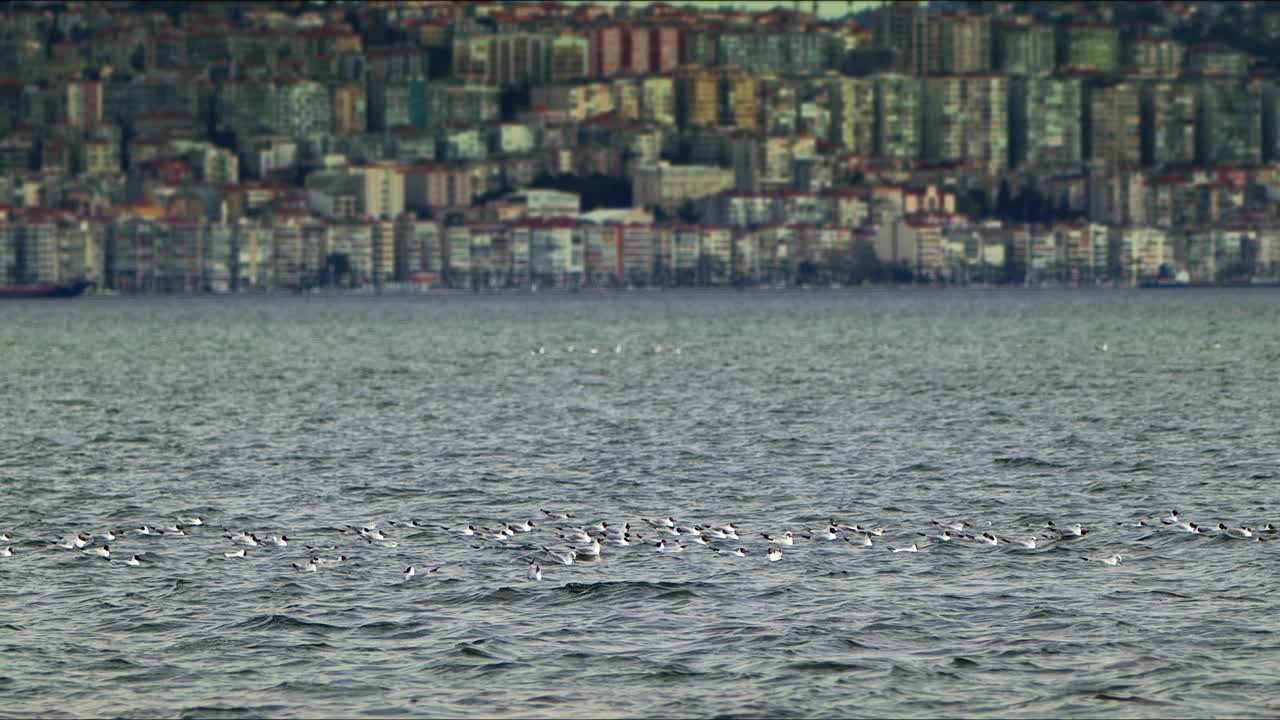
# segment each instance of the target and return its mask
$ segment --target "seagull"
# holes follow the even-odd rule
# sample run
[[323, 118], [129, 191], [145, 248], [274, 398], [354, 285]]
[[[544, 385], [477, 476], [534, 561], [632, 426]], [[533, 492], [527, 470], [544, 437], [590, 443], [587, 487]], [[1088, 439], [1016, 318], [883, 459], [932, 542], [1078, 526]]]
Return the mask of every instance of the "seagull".
[[1082, 557], [1081, 559], [1088, 561], [1095, 560], [1110, 566], [1114, 566], [1120, 564], [1122, 556], [1118, 554], [1103, 558], [1094, 558]]
[[439, 526], [444, 530], [448, 532], [454, 532], [464, 536], [475, 536], [480, 529], [473, 525], [468, 525], [465, 527], [453, 529], [443, 526]]
[[656, 528], [666, 527], [667, 528], [676, 528], [676, 520], [672, 517], [669, 516], [665, 518], [657, 520], [644, 519], [645, 522]]
[[540, 581], [542, 578], [542, 568], [538, 563], [530, 561], [527, 573], [527, 579], [535, 581]]
[[247, 556], [247, 551], [243, 548], [237, 550], [223, 553], [225, 558], [243, 558]]
[[891, 552], [895, 553], [906, 552], [911, 553], [915, 553], [919, 551], [918, 545], [915, 542], [910, 545], [905, 547], [895, 548], [891, 548]]
[[584, 558], [598, 558], [601, 553], [601, 544], [599, 540], [593, 538], [589, 545], [582, 547], [573, 548], [575, 554], [579, 559]]
[[748, 550], [744, 548], [738, 547], [731, 550], [725, 550], [717, 547], [713, 547], [712, 550], [718, 554], [726, 555], [730, 555], [738, 557], [746, 557], [748, 553]]
[[1039, 546], [1039, 538], [1035, 536], [1031, 536], [1024, 540], [1005, 540], [1008, 542], [1019, 545], [1021, 547], [1027, 549], [1037, 549]]
[[106, 542], [110, 542], [115, 540], [117, 536], [112, 530], [108, 530], [100, 534], [100, 537]]
[[534, 521], [530, 520], [526, 520], [514, 527], [515, 531], [521, 533], [525, 533], [533, 531], [536, 527]]
[[683, 552], [686, 549], [684, 545], [677, 543], [668, 544], [665, 539], [658, 542], [656, 548], [658, 552], [675, 553]]
[[14, 554], [11, 546], [8, 546], [0, 550], [0, 557], [12, 557]]
[[[873, 547], [872, 535], [869, 533], [860, 533], [861, 541], [860, 539], [859, 544], [865, 547]], [[853, 542], [847, 535], [844, 540], [851, 543]]]
[[197, 516], [185, 517], [177, 516], [177, 522], [182, 525], [195, 526], [199, 526], [204, 524], [204, 518]]
[[[633, 544], [630, 540], [631, 536], [629, 533], [621, 537], [609, 537], [604, 540], [605, 543], [611, 546], [615, 546], [619, 547], [632, 545]], [[701, 542], [705, 543], [705, 539]]]
[[769, 562], [776, 562], [782, 558], [782, 552], [780, 548], [770, 546], [767, 551], [767, 558]]
[[1176, 529], [1195, 534], [1204, 534], [1205, 530], [1196, 523], [1187, 521], [1180, 521], [1174, 526]]
[[772, 536], [766, 533], [761, 533], [761, 536], [769, 542], [780, 545], [791, 546], [794, 544], [794, 534], [792, 530], [787, 530], [780, 536]]
[[935, 525], [956, 532], [961, 532], [970, 527], [969, 523], [961, 521], [956, 521], [945, 523], [937, 521], [933, 521]]
[[133, 531], [135, 534], [142, 535], [151, 535], [158, 534], [146, 525], [143, 525]]
[[556, 520], [565, 520], [573, 517], [572, 513], [560, 511], [549, 511], [541, 508], [541, 512], [545, 514], [549, 519]]
[[562, 552], [543, 546], [541, 549], [546, 552], [551, 559], [562, 565], [572, 565], [575, 559], [575, 553], [571, 550], [567, 552]]
[[582, 529], [575, 529], [562, 533], [557, 533], [558, 537], [567, 542], [578, 545], [590, 543], [593, 539], [591, 535]]
[[1254, 532], [1249, 528], [1244, 526], [1238, 527], [1229, 527], [1223, 523], [1219, 523], [1216, 528], [1221, 532], [1225, 533], [1230, 537], [1240, 539], [1250, 539], [1254, 537]]
[[416, 571], [413, 566], [409, 566], [402, 572], [404, 580], [408, 580], [416, 575]]
[[68, 549], [83, 549], [87, 544], [91, 537], [86, 535], [69, 536], [56, 543], [57, 546]]
[[14, 539], [10, 534], [6, 533], [0, 533], [0, 542], [10, 542]]
[[277, 547], [286, 547], [288, 544], [288, 537], [283, 535], [279, 537], [272, 536], [261, 542], [265, 545], [269, 545]]
[[1160, 523], [1167, 525], [1174, 525], [1179, 523], [1180, 519], [1178, 511], [1174, 508], [1169, 515], [1160, 519]]
[[317, 558], [310, 558], [305, 564], [293, 563], [293, 566], [298, 570], [304, 572], [317, 572]]
[[937, 535], [929, 535], [926, 533], [916, 533], [933, 542], [939, 543], [951, 541], [957, 537], [949, 529], [945, 529]]
[[82, 551], [86, 554], [104, 558], [109, 560], [111, 556], [109, 546], [103, 545], [105, 546]]
[[990, 532], [984, 532], [979, 535], [972, 536], [975, 541], [984, 544], [993, 546], [998, 545], [999, 539]]
[[812, 539], [828, 541], [833, 541], [839, 539], [838, 528], [834, 526], [830, 526], [821, 532], [814, 532], [810, 535], [801, 536], [807, 539]]
[[1079, 522], [1062, 528], [1057, 527], [1052, 521], [1048, 521], [1047, 526], [1059, 534], [1063, 538], [1075, 538], [1082, 537], [1088, 533], [1088, 529], [1083, 527]]
[[135, 554], [129, 559], [123, 562], [129, 566], [139, 566], [142, 564], [139, 556]]

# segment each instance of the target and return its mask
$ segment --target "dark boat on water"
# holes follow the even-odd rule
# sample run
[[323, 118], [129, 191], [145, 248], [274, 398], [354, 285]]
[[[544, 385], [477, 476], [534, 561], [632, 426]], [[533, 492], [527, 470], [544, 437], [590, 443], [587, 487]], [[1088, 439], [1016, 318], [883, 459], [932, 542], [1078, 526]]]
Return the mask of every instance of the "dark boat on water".
[[9, 286], [0, 286], [0, 299], [41, 298], [66, 298], [80, 296], [91, 283], [82, 279], [56, 284], [44, 284]]

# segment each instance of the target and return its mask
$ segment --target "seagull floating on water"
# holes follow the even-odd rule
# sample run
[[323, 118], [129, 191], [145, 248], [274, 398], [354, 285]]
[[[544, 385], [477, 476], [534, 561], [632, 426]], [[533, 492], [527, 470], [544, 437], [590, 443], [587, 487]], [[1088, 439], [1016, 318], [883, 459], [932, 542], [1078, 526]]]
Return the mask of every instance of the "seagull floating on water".
[[199, 526], [204, 524], [204, 518], [197, 516], [185, 517], [177, 516], [177, 522], [182, 525], [195, 526]]
[[538, 563], [530, 561], [527, 573], [527, 579], [535, 581], [540, 581], [542, 578], [542, 568]]
[[772, 536], [767, 533], [761, 533], [761, 536], [765, 538], [768, 541], [779, 545], [792, 546], [794, 543], [794, 532], [788, 529], [779, 536]]
[[109, 546], [104, 545], [104, 546], [82, 551], [86, 554], [107, 559], [110, 559], [111, 555]]
[[124, 561], [124, 564], [131, 566], [139, 566], [142, 564], [139, 556], [135, 554], [131, 556], [128, 560]]
[[224, 552], [223, 555], [226, 558], [242, 558], [246, 557], [247, 553], [246, 549], [242, 548], [234, 551]]
[[775, 562], [781, 560], [782, 556], [782, 550], [776, 547], [770, 547], [768, 549], [766, 554], [769, 562]]
[[8, 546], [0, 550], [0, 557], [12, 557], [14, 554], [11, 546]]
[[1096, 558], [1082, 557], [1081, 559], [1088, 561], [1097, 561], [1110, 566], [1114, 566], [1120, 564], [1123, 556], [1117, 554], [1104, 558]]
[[891, 552], [896, 553], [905, 552], [914, 553], [919, 551], [918, 545], [915, 542], [910, 545], [905, 547], [891, 548]]
[[316, 558], [310, 558], [305, 564], [293, 563], [293, 566], [298, 570], [304, 572], [317, 572], [317, 562]]

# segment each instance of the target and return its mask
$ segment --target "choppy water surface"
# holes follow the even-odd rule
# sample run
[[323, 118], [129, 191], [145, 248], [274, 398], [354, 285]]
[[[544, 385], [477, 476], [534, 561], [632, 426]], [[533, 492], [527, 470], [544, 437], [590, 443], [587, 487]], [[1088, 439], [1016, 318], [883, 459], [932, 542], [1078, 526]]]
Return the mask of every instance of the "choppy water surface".
[[[14, 555], [0, 560], [0, 716], [66, 715], [195, 716], [445, 715], [450, 716], [1235, 716], [1280, 714], [1280, 627], [1275, 581], [1280, 545], [1135, 526], [1174, 508], [1205, 525], [1279, 523], [1280, 295], [1267, 291], [1053, 293], [902, 291], [393, 298], [90, 299], [0, 305], [0, 532], [12, 533]], [[550, 522], [505, 544], [389, 524], [414, 519], [436, 526], [541, 520], [541, 507], [614, 524], [671, 515], [684, 524], [738, 523], [751, 556], [722, 558], [701, 545], [667, 556], [648, 545], [606, 549], [600, 562], [545, 566], [541, 583], [525, 579], [525, 559], [554, 538]], [[998, 534], [1029, 536], [1051, 521], [1089, 526], [1086, 538], [1036, 551], [955, 542], [897, 554], [934, 520], [966, 520]], [[141, 568], [44, 546], [68, 533], [171, 523], [189, 513], [209, 519], [187, 537], [124, 536], [109, 544], [118, 560], [141, 554]], [[873, 547], [800, 540], [769, 564], [760, 533], [821, 528], [830, 518], [888, 528]], [[221, 527], [290, 536], [291, 545], [229, 560]], [[309, 543], [351, 559], [299, 573]], [[377, 521], [391, 542], [369, 543], [340, 529]], [[401, 581], [405, 566], [440, 571]], [[1081, 561], [1121, 553], [1119, 566]]]

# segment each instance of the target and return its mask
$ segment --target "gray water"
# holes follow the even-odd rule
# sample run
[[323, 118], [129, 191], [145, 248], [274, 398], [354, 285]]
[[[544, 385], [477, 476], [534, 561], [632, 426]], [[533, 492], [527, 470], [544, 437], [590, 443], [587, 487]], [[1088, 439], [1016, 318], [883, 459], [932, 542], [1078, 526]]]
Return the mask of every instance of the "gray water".
[[[1280, 714], [1280, 630], [1275, 577], [1280, 544], [1183, 533], [1153, 520], [1175, 508], [1204, 526], [1279, 523], [1277, 431], [1280, 293], [1208, 290], [1179, 292], [891, 291], [698, 293], [382, 298], [86, 299], [0, 304], [0, 532], [12, 533], [14, 556], [0, 558], [0, 716], [891, 716], [1231, 716]], [[664, 555], [648, 544], [605, 549], [602, 560], [557, 566], [538, 550], [559, 525], [630, 521], [648, 540], [654, 533], [641, 519], [670, 516], [685, 524], [737, 523], [750, 556], [725, 557], [690, 542], [687, 552]], [[939, 520], [965, 520], [1002, 536], [1046, 534], [1045, 522], [1085, 524], [1090, 534], [1033, 551], [959, 541], [893, 554]], [[208, 520], [185, 537], [126, 535], [110, 543], [115, 561], [47, 545], [71, 533], [167, 524], [192, 513]], [[802, 539], [771, 564], [759, 533], [822, 528], [829, 519], [887, 527], [872, 547]], [[525, 521], [540, 526], [503, 544], [435, 528]], [[221, 528], [289, 536], [287, 548], [253, 548], [236, 560]], [[370, 543], [342, 528], [376, 522], [390, 540]], [[312, 555], [350, 558], [305, 574], [292, 566]], [[574, 521], [545, 523], [541, 508], [574, 513]], [[543, 563], [541, 582], [525, 579], [526, 559]]]

